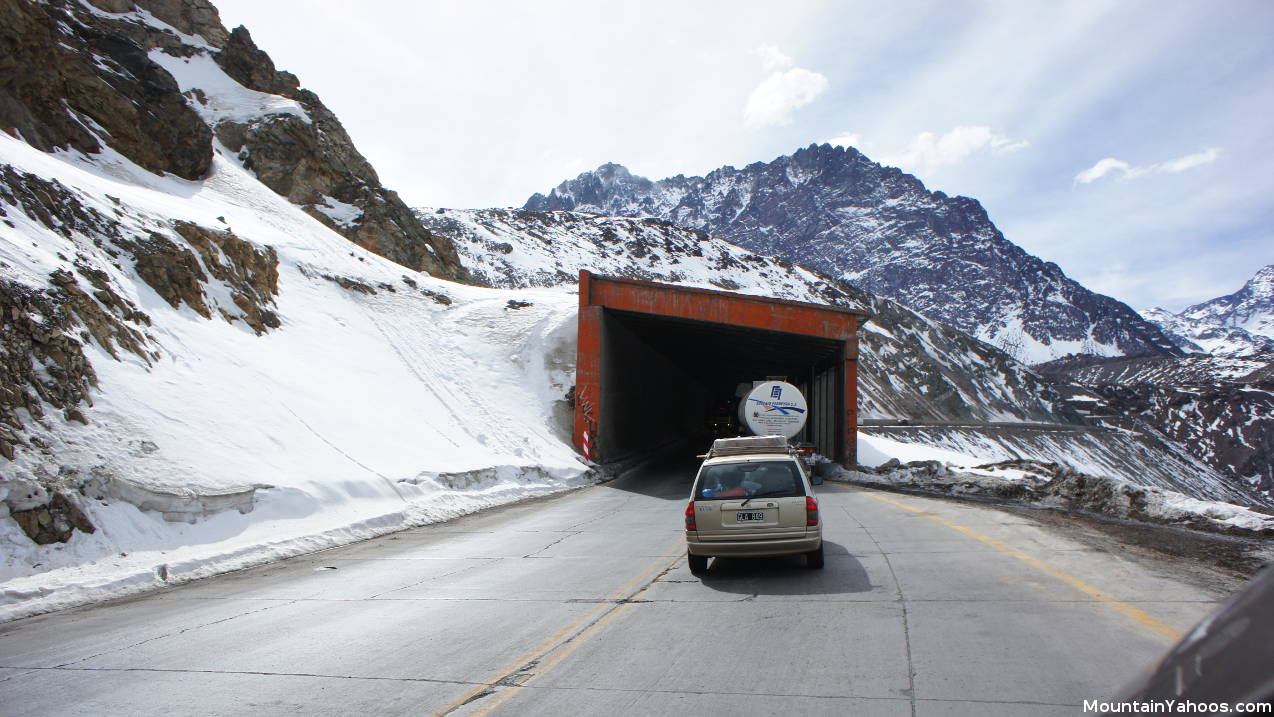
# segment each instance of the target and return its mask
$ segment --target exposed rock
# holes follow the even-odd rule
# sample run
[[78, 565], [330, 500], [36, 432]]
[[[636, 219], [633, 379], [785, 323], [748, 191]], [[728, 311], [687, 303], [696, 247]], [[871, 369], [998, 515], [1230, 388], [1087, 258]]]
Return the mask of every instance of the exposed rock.
[[[216, 128], [217, 137], [230, 150], [238, 153], [241, 160], [263, 183], [356, 244], [414, 270], [445, 278], [466, 278], [452, 242], [427, 231], [396, 194], [382, 186], [376, 172], [356, 148], [341, 123], [312, 92], [300, 88], [294, 75], [276, 70], [270, 58], [255, 45], [246, 29], [236, 27], [224, 49], [215, 58], [224, 71], [249, 89], [285, 96], [302, 104], [310, 121], [291, 115], [270, 115], [246, 123], [223, 121]], [[347, 222], [337, 222], [318, 208], [327, 204], [329, 198], [357, 208], [362, 215]]]
[[115, 358], [120, 358], [117, 348], [128, 351], [149, 363], [158, 356], [145, 347], [151, 339], [138, 327], [151, 324], [150, 317], [140, 311], [130, 302], [117, 294], [103, 278], [103, 272], [81, 267], [77, 269], [99, 288], [90, 296], [71, 273], [63, 270], [54, 271], [50, 277], [53, 288], [47, 292], [58, 299], [65, 308], [69, 309], [97, 343]]
[[446, 306], [452, 305], [453, 301], [450, 297], [442, 293], [422, 288], [421, 293], [430, 298], [437, 303]]
[[116, 221], [85, 205], [73, 192], [56, 180], [50, 181], [28, 173], [19, 171], [7, 164], [0, 164], [0, 217], [8, 216], [3, 205], [15, 207], [50, 229], [69, 239], [76, 232], [86, 236], [111, 238], [120, 236]]
[[148, 11], [158, 19], [170, 25], [181, 32], [190, 35], [201, 35], [211, 46], [220, 47], [227, 43], [228, 37], [217, 10], [208, 0], [136, 0], [132, 3], [125, 0], [98, 0], [98, 6], [113, 12], [123, 12], [127, 10], [112, 10], [102, 5], [128, 6], [133, 4]]
[[130, 322], [148, 321], [147, 317], [108, 288], [98, 290], [97, 295], [105, 297], [110, 303], [103, 302], [85, 292], [72, 273], [60, 270], [50, 276], [52, 287], [43, 290], [0, 279], [0, 369], [0, 454], [11, 460], [15, 457], [15, 447], [23, 444], [20, 408], [34, 420], [44, 419], [46, 406], [62, 411], [65, 419], [88, 423], [79, 406], [92, 404], [90, 390], [97, 385], [96, 375], [83, 350], [84, 342], [92, 338], [105, 350], [118, 358], [117, 347], [126, 350], [149, 362], [157, 356], [146, 348], [148, 337]]
[[[279, 72], [242, 27], [228, 33], [208, 0], [141, 0], [135, 5], [182, 34], [203, 36], [207, 46], [155, 23], [123, 0], [97, 0], [96, 7], [116, 16], [100, 14], [73, 0], [32, 3], [25, 0], [0, 0], [0, 128], [43, 150], [72, 149], [92, 155], [107, 145], [146, 169], [194, 180], [205, 177], [211, 165], [214, 132], [187, 101], [173, 77], [149, 58], [148, 51], [158, 48], [177, 58], [209, 52], [228, 75], [250, 89], [294, 99], [308, 116], [270, 115], [243, 122], [222, 121], [215, 129], [216, 136], [270, 187], [355, 243], [412, 269], [445, 278], [466, 278], [451, 243], [426, 231], [393, 191], [386, 190], [334, 115], [290, 73]], [[330, 199], [358, 208], [358, 220], [338, 222], [317, 209]], [[189, 93], [193, 103], [204, 95], [198, 87]]]
[[654, 182], [611, 163], [529, 198], [524, 208], [543, 211], [564, 210], [616, 216], [657, 217], [685, 227], [706, 230], [716, 236], [759, 253], [785, 258], [884, 297], [1001, 348], [1021, 361], [1039, 362], [1081, 349], [1090, 353], [1176, 355], [1181, 353], [1162, 332], [1121, 302], [1093, 293], [1066, 276], [1057, 265], [1039, 260], [1005, 238], [976, 200], [927, 190], [917, 177], [875, 163], [853, 148], [813, 145], [769, 162], [757, 162], [740, 169], [726, 166], [701, 177], [676, 176]]
[[228, 231], [209, 229], [185, 222], [174, 222], [177, 233], [194, 247], [193, 251], [158, 233], [134, 240], [116, 240], [116, 244], [127, 249], [134, 258], [137, 274], [175, 309], [184, 304], [206, 319], [214, 315], [204, 288], [210, 277], [227, 284], [238, 314], [225, 307], [215, 307], [226, 321], [242, 320], [258, 334], [281, 325], [278, 315], [268, 308], [278, 291], [278, 257], [272, 247], [259, 248]]
[[205, 318], [211, 318], [212, 314], [205, 300], [204, 288], [207, 278], [198, 259], [192, 251], [157, 233], [152, 233], [148, 237], [131, 240], [119, 240], [119, 244], [127, 249], [135, 259], [135, 267], [138, 274], [155, 292], [176, 310], [184, 303]]
[[232, 232], [209, 229], [186, 222], [175, 222], [175, 230], [199, 252], [205, 266], [214, 278], [227, 284], [231, 290], [231, 299], [243, 314], [235, 315], [222, 308], [221, 313], [226, 320], [242, 319], [258, 334], [264, 334], [268, 329], [281, 327], [281, 323], [276, 313], [265, 306], [273, 304], [278, 293], [279, 265], [276, 251], [271, 247], [260, 248], [238, 237]]
[[333, 282], [345, 289], [366, 295], [375, 295], [377, 292], [375, 288], [359, 280], [348, 277], [327, 275], [323, 275], [323, 278]]
[[48, 504], [32, 509], [11, 512], [11, 516], [24, 532], [33, 542], [43, 545], [56, 542], [67, 543], [76, 529], [86, 533], [95, 533], [95, 527], [71, 500], [61, 493], [55, 493]]
[[83, 352], [81, 343], [70, 334], [78, 327], [64, 307], [42, 291], [13, 282], [0, 280], [0, 454], [11, 461], [15, 456], [15, 446], [22, 444], [21, 432], [24, 427], [19, 409], [24, 410], [34, 421], [43, 418], [46, 404], [58, 409], [72, 408], [82, 402], [90, 402], [89, 391], [96, 383], [96, 375]]
[[0, 0], [0, 128], [43, 150], [72, 149], [87, 153], [99, 152], [103, 141], [131, 160], [153, 172], [169, 172], [190, 180], [206, 175], [212, 158], [211, 131], [186, 103], [174, 79], [147, 56], [147, 47], [137, 43], [136, 34], [114, 31], [113, 24], [93, 14], [78, 3], [61, 0], [33, 4], [24, 0]]
[[298, 79], [290, 73], [277, 70], [268, 55], [256, 46], [246, 28], [241, 26], [234, 29], [230, 34], [220, 53], [214, 56], [218, 64], [230, 77], [246, 87], [262, 92], [279, 95], [295, 99], [300, 85]]
[[1175, 441], [1192, 454], [1235, 480], [1241, 480], [1274, 499], [1274, 360], [1268, 357], [1232, 358], [1213, 356], [1110, 358], [1074, 356], [1041, 365], [1037, 369], [1056, 380], [1073, 382], [1084, 390], [1075, 405], [1084, 405], [1094, 420], [1135, 429], [1148, 426]]
[[1245, 357], [1274, 352], [1274, 264], [1261, 269], [1236, 292], [1190, 306], [1178, 314], [1157, 308], [1142, 313], [1146, 318], [1160, 326], [1183, 350], [1209, 353], [1214, 356]]

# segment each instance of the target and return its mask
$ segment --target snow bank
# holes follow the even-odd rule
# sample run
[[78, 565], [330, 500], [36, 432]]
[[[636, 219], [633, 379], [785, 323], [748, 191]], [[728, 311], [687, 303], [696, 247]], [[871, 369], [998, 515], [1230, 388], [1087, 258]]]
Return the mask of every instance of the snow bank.
[[1176, 492], [1137, 484], [1117, 478], [1084, 474], [1056, 464], [1029, 460], [1012, 460], [966, 467], [967, 455], [953, 464], [947, 452], [936, 449], [928, 456], [903, 463], [896, 456], [875, 468], [844, 469], [834, 464], [824, 464], [821, 470], [826, 479], [889, 489], [902, 489], [949, 495], [988, 497], [1068, 510], [1094, 513], [1144, 522], [1176, 525], [1213, 532], [1236, 535], [1274, 536], [1274, 516], [1224, 502], [1198, 500]]
[[[351, 243], [263, 186], [230, 155], [218, 151], [210, 177], [197, 183], [149, 174], [118, 155], [45, 154], [0, 133], [0, 162], [66, 187], [80, 205], [112, 218], [125, 238], [160, 234], [180, 244], [174, 221], [222, 231], [277, 252], [279, 279], [273, 307], [282, 325], [262, 335], [217, 315], [237, 311], [227, 286], [210, 279], [204, 292], [214, 318], [170, 306], [104, 238], [80, 231], [57, 232], [19, 207], [4, 206], [7, 222], [0, 225], [0, 279], [43, 289], [52, 271], [90, 265], [108, 276], [112, 289], [149, 315], [148, 347], [159, 355], [153, 362], [122, 351], [118, 360], [94, 340], [83, 347], [99, 380], [82, 424], [49, 410], [41, 421], [24, 415], [28, 435], [45, 447], [21, 446], [0, 477], [0, 621], [309, 552], [588, 483], [593, 475], [572, 448], [564, 425], [565, 396], [573, 378], [575, 297], [564, 288], [509, 291], [452, 284], [407, 270]], [[67, 542], [36, 546], [7, 515], [22, 493], [63, 492], [96, 528], [91, 534], [77, 529]]]
[[1177, 446], [1152, 435], [1110, 428], [1088, 427], [1058, 428], [986, 424], [943, 426], [860, 426], [859, 431], [859, 463], [870, 466], [878, 466], [891, 458], [901, 462], [937, 460], [969, 472], [981, 464], [1026, 459], [1063, 466], [1078, 473], [1131, 481], [1140, 485], [1186, 494], [1202, 499], [1252, 505], [1253, 496]]

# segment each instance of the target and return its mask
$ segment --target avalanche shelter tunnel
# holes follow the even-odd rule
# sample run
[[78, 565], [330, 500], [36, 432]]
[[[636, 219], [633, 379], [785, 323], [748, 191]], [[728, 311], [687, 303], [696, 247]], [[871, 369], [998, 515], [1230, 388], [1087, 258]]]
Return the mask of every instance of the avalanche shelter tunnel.
[[601, 463], [625, 460], [685, 443], [696, 452], [705, 451], [713, 438], [737, 434], [737, 386], [765, 379], [783, 379], [800, 388], [808, 404], [807, 425], [793, 440], [813, 443], [818, 453], [846, 464], [855, 460], [857, 417], [857, 329], [868, 314], [844, 308], [596, 275], [580, 271], [574, 435], [575, 447], [589, 459]]

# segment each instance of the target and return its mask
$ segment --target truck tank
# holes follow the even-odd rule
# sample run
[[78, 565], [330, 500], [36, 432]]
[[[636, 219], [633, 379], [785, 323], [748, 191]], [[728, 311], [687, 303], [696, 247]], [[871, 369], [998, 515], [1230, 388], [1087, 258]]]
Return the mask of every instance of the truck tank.
[[790, 439], [797, 435], [805, 425], [807, 416], [807, 405], [804, 397], [797, 387], [784, 381], [769, 380], [753, 382], [750, 389], [744, 384], [740, 385], [738, 393], [740, 398], [737, 410], [741, 428], [753, 435], [780, 435]]

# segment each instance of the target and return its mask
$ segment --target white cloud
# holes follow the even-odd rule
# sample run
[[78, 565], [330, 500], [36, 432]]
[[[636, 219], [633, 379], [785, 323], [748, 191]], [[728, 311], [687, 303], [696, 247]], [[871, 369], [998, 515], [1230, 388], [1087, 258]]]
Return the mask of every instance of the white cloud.
[[1126, 175], [1133, 169], [1128, 163], [1114, 158], [1103, 158], [1091, 167], [1076, 175], [1075, 182], [1087, 184], [1097, 180], [1113, 172], [1118, 171], [1122, 172]]
[[825, 143], [835, 146], [859, 148], [862, 144], [862, 140], [860, 135], [856, 133], [845, 133], [828, 139]]
[[753, 53], [762, 59], [762, 68], [767, 72], [788, 69], [794, 65], [793, 60], [775, 46], [771, 44], [765, 43], [756, 48]]
[[975, 153], [986, 152], [1001, 154], [1017, 151], [1030, 145], [1026, 140], [1017, 140], [995, 133], [987, 126], [959, 126], [940, 136], [932, 132], [922, 132], [914, 136], [903, 151], [881, 157], [882, 164], [897, 166], [905, 170], [922, 174], [941, 166], [959, 163]]
[[1175, 174], [1216, 161], [1220, 155], [1220, 148], [1210, 148], [1203, 151], [1163, 162], [1142, 167], [1134, 166], [1125, 161], [1114, 158], [1103, 158], [1089, 168], [1077, 174], [1074, 179], [1075, 184], [1089, 184], [1115, 172], [1121, 173], [1121, 179], [1133, 179], [1155, 174]]
[[1169, 173], [1177, 173], [1213, 162], [1220, 157], [1220, 148], [1209, 148], [1207, 150], [1168, 161], [1151, 168], [1154, 170]]
[[763, 44], [753, 52], [761, 58], [763, 68], [771, 73], [749, 94], [744, 112], [746, 123], [749, 127], [758, 128], [773, 125], [784, 125], [791, 123], [791, 113], [796, 109], [808, 104], [829, 87], [829, 82], [824, 75], [807, 69], [793, 66], [793, 60], [773, 45]]

